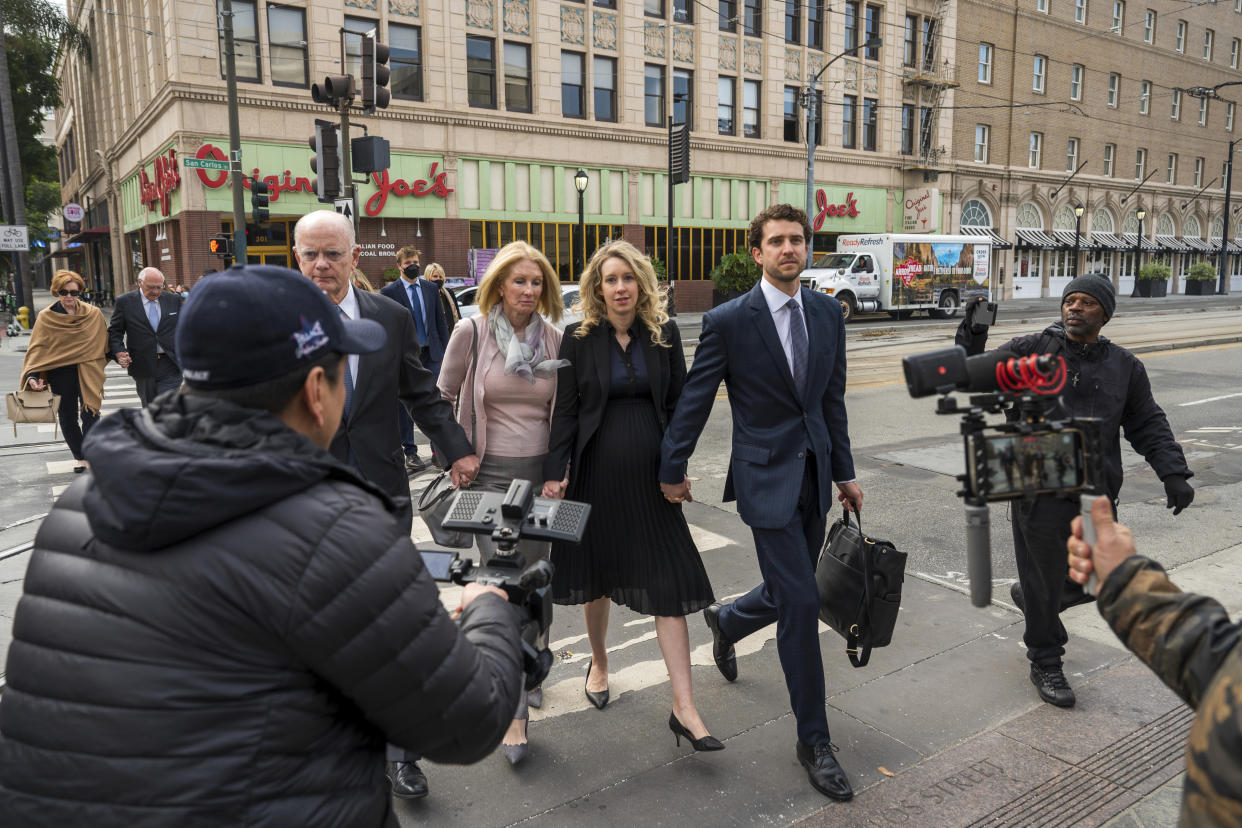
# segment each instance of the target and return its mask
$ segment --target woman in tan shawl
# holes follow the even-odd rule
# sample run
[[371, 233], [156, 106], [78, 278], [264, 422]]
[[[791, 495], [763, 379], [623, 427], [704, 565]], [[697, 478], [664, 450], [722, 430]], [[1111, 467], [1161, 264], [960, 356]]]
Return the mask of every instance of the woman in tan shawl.
[[84, 436], [99, 419], [103, 393], [108, 342], [106, 323], [101, 310], [80, 300], [85, 286], [80, 274], [65, 270], [56, 271], [51, 286], [52, 295], [60, 299], [37, 317], [23, 365], [20, 386], [42, 391], [49, 383], [53, 393], [60, 396], [59, 421], [66, 442], [77, 462], [74, 472], [82, 472], [86, 466], [82, 452]]

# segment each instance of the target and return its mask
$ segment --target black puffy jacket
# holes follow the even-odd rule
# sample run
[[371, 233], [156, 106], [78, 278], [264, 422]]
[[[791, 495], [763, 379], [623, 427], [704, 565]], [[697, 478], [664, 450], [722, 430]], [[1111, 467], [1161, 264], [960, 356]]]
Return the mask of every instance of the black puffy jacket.
[[143, 412], [125, 411], [100, 421], [85, 443], [93, 474], [64, 492], [38, 533], [15, 618], [0, 719], [0, 825], [167, 826], [376, 826], [394, 823], [383, 767], [386, 740], [441, 762], [467, 763], [485, 756], [499, 743], [517, 705], [521, 671], [516, 610], [497, 595], [481, 595], [462, 616], [460, 629], [449, 617], [409, 538], [399, 531], [384, 497], [274, 416], [195, 396], [170, 395]]

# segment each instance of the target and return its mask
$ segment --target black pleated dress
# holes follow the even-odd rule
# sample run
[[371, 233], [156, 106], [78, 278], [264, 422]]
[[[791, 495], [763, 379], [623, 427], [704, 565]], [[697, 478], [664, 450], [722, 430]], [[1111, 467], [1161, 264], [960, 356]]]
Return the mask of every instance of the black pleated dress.
[[611, 387], [600, 425], [583, 451], [578, 468], [572, 469], [566, 498], [591, 503], [592, 509], [581, 545], [554, 543], [550, 556], [555, 569], [552, 586], [553, 598], [557, 604], [577, 605], [605, 596], [644, 615], [683, 616], [703, 609], [714, 600], [710, 581], [679, 504], [671, 504], [663, 497], [658, 480], [662, 431], [652, 400], [647, 368], [642, 349], [633, 337], [624, 352], [614, 337], [610, 336]]

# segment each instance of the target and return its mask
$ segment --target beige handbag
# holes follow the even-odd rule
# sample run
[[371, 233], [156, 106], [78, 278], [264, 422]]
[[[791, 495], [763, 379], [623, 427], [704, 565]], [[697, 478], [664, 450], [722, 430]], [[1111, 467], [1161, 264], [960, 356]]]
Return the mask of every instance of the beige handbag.
[[[7, 416], [14, 424], [14, 436], [17, 437], [17, 423], [50, 423], [56, 425], [60, 396], [53, 394], [50, 389], [34, 390], [26, 389], [8, 393], [6, 397]], [[58, 432], [54, 427], [54, 434]]]

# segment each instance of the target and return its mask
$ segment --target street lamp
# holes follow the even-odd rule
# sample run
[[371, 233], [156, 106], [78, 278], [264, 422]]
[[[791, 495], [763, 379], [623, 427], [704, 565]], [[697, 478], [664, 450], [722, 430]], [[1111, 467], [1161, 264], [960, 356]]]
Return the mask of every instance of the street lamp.
[[[809, 81], [803, 92], [803, 103], [807, 116], [806, 138], [807, 150], [806, 181], [806, 193], [805, 202], [808, 221], [812, 215], [812, 208], [814, 192], [814, 168], [815, 124], [818, 120], [818, 109], [816, 91], [816, 84], [821, 75], [837, 60], [845, 56], [854, 55], [861, 49], [880, 48], [883, 39], [876, 37], [854, 46], [830, 58]], [[813, 252], [813, 240], [807, 241]]]
[[[1228, 278], [1227, 271], [1228, 239], [1233, 154], [1239, 139], [1235, 139], [1229, 143], [1226, 165], [1226, 172], [1222, 234], [1219, 258], [1218, 285], [1217, 294], [1222, 295], [1228, 294], [1227, 283]], [[1222, 100], [1226, 100], [1219, 95], [1218, 90], [1224, 87], [1242, 85], [1242, 81], [1227, 81], [1211, 87], [1197, 86], [1184, 90], [1190, 97]]]
[[580, 168], [575, 175], [573, 181], [578, 194], [578, 224], [580, 245], [579, 249], [581, 258], [577, 264], [575, 276], [580, 276], [585, 263], [585, 235], [584, 212], [584, 193], [589, 183], [589, 175]]
[[1081, 224], [1081, 219], [1085, 210], [1083, 204], [1077, 204], [1074, 208], [1074, 212], [1076, 219], [1075, 239], [1073, 257], [1073, 274], [1075, 278], [1079, 275], [1079, 255]]
[[1143, 224], [1145, 216], [1145, 209], [1140, 205], [1136, 211], [1136, 215], [1138, 223], [1138, 232], [1136, 241], [1133, 280], [1134, 285], [1131, 296], [1135, 296], [1139, 295], [1139, 271], [1141, 267], [1141, 250], [1143, 238]]

